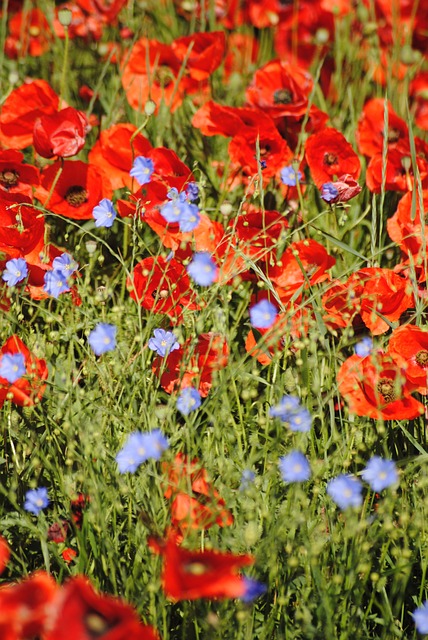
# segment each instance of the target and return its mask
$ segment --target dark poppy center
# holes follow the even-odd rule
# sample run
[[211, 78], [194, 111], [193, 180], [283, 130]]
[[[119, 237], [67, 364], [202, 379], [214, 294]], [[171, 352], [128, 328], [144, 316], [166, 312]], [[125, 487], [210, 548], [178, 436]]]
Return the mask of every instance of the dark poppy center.
[[293, 96], [290, 90], [286, 89], [280, 89], [276, 91], [275, 91], [273, 95], [273, 98], [274, 104], [288, 104], [292, 102], [293, 98]]
[[188, 573], [195, 576], [202, 575], [208, 571], [209, 567], [205, 564], [202, 562], [192, 561], [194, 562], [189, 562], [184, 566], [186, 573]]
[[117, 622], [115, 621], [112, 622], [107, 620], [103, 615], [96, 611], [92, 610], [87, 613], [84, 617], [84, 623], [88, 636], [91, 640], [95, 640], [102, 637], [117, 626]]
[[330, 166], [337, 164], [338, 160], [338, 156], [331, 152], [326, 152], [324, 155], [324, 164], [326, 164]]
[[88, 193], [84, 187], [77, 185], [72, 185], [67, 191], [65, 195], [65, 200], [72, 206], [77, 208], [78, 207], [88, 200]]
[[6, 169], [0, 173], [0, 182], [5, 188], [9, 188], [17, 185], [19, 180], [19, 174], [16, 170], [10, 169]]
[[418, 365], [424, 368], [428, 367], [428, 351], [424, 350], [422, 350], [417, 353], [415, 358]]
[[400, 137], [400, 131], [399, 131], [396, 129], [393, 128], [388, 131], [388, 135], [387, 140], [388, 138], [388, 143], [394, 143], [398, 141]]
[[166, 289], [163, 289], [159, 290], [155, 289], [151, 294], [154, 299], [158, 298], [165, 299], [168, 297], [169, 293]]
[[378, 381], [377, 388], [378, 393], [382, 396], [386, 403], [393, 402], [396, 398], [395, 390], [394, 386], [393, 381], [387, 378], [383, 378]]
[[161, 86], [165, 88], [171, 85], [175, 80], [174, 75], [172, 71], [167, 65], [158, 67], [154, 73], [154, 80], [156, 84]]

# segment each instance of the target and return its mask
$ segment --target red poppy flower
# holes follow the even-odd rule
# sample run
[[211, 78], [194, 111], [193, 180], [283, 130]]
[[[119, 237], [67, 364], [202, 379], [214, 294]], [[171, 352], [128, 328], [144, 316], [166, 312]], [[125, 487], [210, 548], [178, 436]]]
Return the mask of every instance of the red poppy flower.
[[168, 484], [164, 494], [167, 499], [171, 500], [171, 521], [174, 528], [181, 532], [188, 528], [199, 529], [207, 529], [218, 523], [219, 527], [230, 526], [233, 522], [232, 514], [225, 508], [225, 502], [218, 492], [208, 480], [206, 470], [200, 466], [197, 459], [189, 460], [184, 454], [177, 454], [173, 462], [162, 464], [163, 471], [168, 474]]
[[[355, 299], [357, 295], [355, 291], [346, 284], [337, 280], [333, 280], [322, 298], [322, 304], [326, 313], [323, 317], [326, 324], [333, 328], [344, 328], [350, 325], [358, 312], [359, 299]], [[359, 291], [361, 294], [361, 287]]]
[[356, 179], [360, 176], [361, 166], [360, 161], [357, 155], [341, 133], [335, 129], [331, 128], [327, 128], [310, 136], [306, 141], [305, 150], [306, 159], [311, 171], [312, 178], [317, 186], [321, 187], [324, 183], [329, 182], [334, 178], [345, 174], [349, 174]]
[[165, 358], [157, 357], [153, 360], [152, 369], [159, 378], [162, 388], [169, 393], [191, 386], [195, 386], [202, 397], [206, 397], [211, 389], [213, 372], [225, 367], [228, 361], [229, 349], [225, 336], [213, 332], [209, 332], [198, 336], [197, 343], [190, 339], [178, 349], [173, 351]]
[[49, 23], [43, 11], [38, 8], [34, 9], [19, 11], [9, 20], [9, 34], [6, 40], [5, 47], [5, 52], [7, 56], [14, 59], [19, 58], [24, 58], [28, 55], [32, 57], [39, 57], [48, 51], [53, 38]]
[[192, 309], [196, 308], [193, 301], [194, 295], [191, 290], [189, 278], [185, 269], [182, 264], [173, 259], [167, 261], [161, 257], [149, 257], [139, 262], [134, 269], [132, 276], [128, 278], [127, 283], [131, 298], [143, 307], [156, 313], [164, 313], [173, 318], [180, 318], [184, 309]]
[[283, 302], [289, 301], [299, 289], [305, 289], [309, 286], [319, 283], [329, 278], [327, 271], [336, 263], [335, 258], [330, 255], [323, 246], [314, 240], [309, 239], [292, 243], [286, 250], [279, 261], [273, 266], [268, 268], [268, 276], [275, 284], [278, 294]]
[[194, 180], [193, 174], [186, 164], [182, 162], [173, 150], [163, 147], [158, 147], [150, 150], [146, 155], [153, 161], [154, 167], [154, 171], [152, 176], [153, 180], [158, 180], [169, 188], [175, 188], [179, 191], [182, 191], [187, 183]]
[[[366, 184], [370, 191], [374, 193], [381, 193], [383, 185], [385, 190], [398, 191], [410, 191], [413, 189], [414, 179], [411, 154], [409, 145], [404, 143], [388, 151], [386, 168], [383, 157], [380, 153], [372, 157], [367, 168], [366, 177]], [[425, 144], [417, 138], [415, 138], [416, 148], [416, 162], [423, 188], [428, 188], [428, 151]]]
[[49, 631], [43, 636], [44, 640], [88, 640], [101, 637], [105, 640], [154, 640], [159, 640], [158, 636], [153, 629], [140, 623], [137, 613], [130, 605], [116, 598], [103, 594], [98, 594], [94, 589], [87, 578], [82, 576], [78, 576], [71, 579], [63, 586], [55, 604], [55, 615], [50, 618]]
[[360, 314], [363, 321], [374, 335], [378, 335], [387, 331], [391, 327], [381, 316], [385, 317], [391, 322], [398, 321], [402, 313], [414, 305], [412, 287], [409, 280], [400, 276], [389, 269], [371, 268], [366, 268], [358, 271], [348, 280], [348, 286], [351, 290], [354, 282], [363, 285], [360, 300], [361, 309]]
[[[260, 169], [264, 180], [268, 180], [277, 174], [281, 168], [292, 160], [293, 154], [286, 142], [281, 136], [276, 129], [267, 131], [260, 129], [257, 133], [252, 131], [247, 131], [244, 129], [240, 135], [236, 135], [231, 141], [228, 149], [231, 160], [239, 171], [247, 178], [257, 175]], [[257, 146], [259, 147], [260, 159], [260, 168], [258, 159]]]
[[58, 111], [59, 99], [57, 95], [45, 80], [32, 80], [31, 82], [24, 84], [10, 93], [1, 107], [0, 118], [0, 140], [7, 148], [23, 149], [33, 143], [33, 131], [35, 120], [43, 115], [53, 114]]
[[76, 155], [84, 146], [86, 135], [90, 129], [87, 117], [84, 113], [71, 107], [67, 107], [54, 114], [42, 116], [35, 121], [33, 133], [33, 142], [36, 152], [41, 156], [45, 158], [51, 158], [55, 156], [66, 158]]
[[406, 380], [405, 371], [393, 360], [391, 356], [382, 352], [377, 352], [363, 358], [355, 354], [346, 360], [340, 368], [337, 379], [340, 393], [348, 403], [350, 412], [362, 416], [366, 416], [377, 419], [392, 420], [413, 419], [424, 413], [423, 405], [409, 394], [416, 388]]
[[[26, 196], [0, 191], [0, 251], [6, 254], [9, 258], [24, 257], [35, 249], [43, 239], [45, 227], [44, 217], [41, 213], [31, 206], [31, 200]], [[22, 204], [11, 209], [12, 204]]]
[[4, 640], [21, 640], [25, 638], [31, 638], [42, 637], [47, 624], [51, 620], [52, 607], [58, 592], [58, 587], [52, 578], [45, 572], [38, 572], [18, 583], [10, 584], [0, 587], [0, 637]]
[[332, 289], [328, 291], [323, 298], [323, 304], [328, 314], [328, 319], [339, 326], [346, 326], [358, 316], [373, 335], [381, 335], [390, 329], [390, 323], [398, 321], [400, 317], [406, 310], [414, 305], [411, 283], [408, 279], [397, 274], [393, 270], [371, 267], [359, 270], [351, 275], [343, 286], [336, 282]]
[[69, 547], [66, 547], [61, 553], [61, 555], [64, 561], [68, 564], [70, 564], [77, 556], [77, 552], [73, 549]]
[[190, 551], [177, 546], [174, 533], [165, 542], [158, 544], [158, 549], [164, 558], [162, 577], [163, 588], [167, 596], [176, 601], [181, 600], [192, 600], [200, 598], [213, 598], [220, 599], [241, 597], [245, 592], [245, 585], [243, 577], [238, 574], [240, 568], [253, 564], [254, 560], [250, 555], [234, 555], [230, 553], [221, 553], [217, 551]]
[[388, 351], [394, 359], [398, 360], [403, 366], [407, 380], [412, 384], [418, 386], [418, 392], [427, 396], [428, 392], [428, 332], [414, 325], [404, 325], [394, 330], [389, 341]]
[[40, 359], [33, 355], [22, 341], [16, 334], [8, 338], [0, 350], [0, 359], [2, 354], [8, 353], [13, 354], [22, 353], [25, 359], [26, 374], [13, 383], [9, 383], [6, 379], [0, 377], [0, 406], [2, 406], [7, 396], [11, 397], [12, 402], [20, 406], [27, 406], [34, 405], [36, 401], [42, 397], [46, 386], [43, 382], [48, 376], [48, 369], [44, 359]]
[[150, 40], [143, 38], [135, 43], [130, 53], [122, 72], [121, 79], [129, 104], [136, 110], [142, 110], [146, 102], [151, 98], [158, 106], [163, 100], [172, 112], [182, 103], [188, 84], [185, 77], [179, 80], [180, 71], [182, 64], [171, 45], [162, 44], [156, 40]]
[[91, 219], [93, 210], [103, 198], [111, 199], [112, 193], [111, 184], [106, 174], [96, 166], [75, 160], [62, 162], [58, 161], [42, 170], [41, 185], [36, 191], [37, 198], [50, 210], [65, 217], [76, 220]]
[[[416, 198], [413, 204], [413, 196], [412, 192], [407, 192], [400, 200], [398, 204], [397, 209], [393, 216], [387, 220], [387, 229], [389, 237], [396, 243], [407, 256], [410, 254], [416, 257], [420, 252], [423, 246], [423, 232], [425, 235], [425, 242], [428, 242], [428, 232], [426, 229], [426, 221], [422, 228], [420, 209], [419, 194]], [[426, 213], [428, 210], [428, 190], [422, 190], [423, 209]]]
[[0, 151], [0, 190], [15, 194], [15, 193], [25, 195], [32, 198], [33, 187], [39, 186], [40, 181], [40, 174], [38, 169], [32, 165], [23, 163], [24, 156], [20, 151], [11, 149]]
[[152, 147], [148, 139], [144, 137], [141, 133], [137, 133], [137, 127], [131, 124], [120, 123], [104, 130], [100, 134], [99, 140], [95, 143], [88, 156], [90, 163], [103, 169], [108, 175], [113, 189], [120, 189], [126, 185], [130, 190], [135, 182], [129, 174], [135, 157], [142, 156], [146, 157]]
[[224, 31], [215, 31], [213, 32], [196, 32], [189, 36], [180, 37], [173, 41], [172, 48], [182, 65], [186, 62], [186, 71], [191, 78], [199, 82], [208, 79], [221, 63], [225, 53], [226, 42]]
[[2, 574], [9, 561], [10, 557], [10, 551], [9, 546], [7, 542], [4, 538], [0, 536], [0, 575]]
[[[360, 118], [358, 124], [356, 135], [357, 146], [360, 153], [369, 157], [383, 152], [385, 121], [384, 123], [385, 100], [381, 98], [375, 98], [370, 100], [365, 104]], [[387, 105], [388, 119], [388, 149], [394, 149], [399, 143], [408, 142], [408, 128], [404, 120], [399, 118], [388, 101]]]
[[273, 60], [257, 70], [251, 83], [246, 92], [246, 99], [249, 104], [259, 108], [273, 118], [279, 118], [285, 116], [304, 116], [308, 108], [308, 97], [313, 87], [313, 80], [308, 72], [289, 62], [282, 62], [278, 60]]

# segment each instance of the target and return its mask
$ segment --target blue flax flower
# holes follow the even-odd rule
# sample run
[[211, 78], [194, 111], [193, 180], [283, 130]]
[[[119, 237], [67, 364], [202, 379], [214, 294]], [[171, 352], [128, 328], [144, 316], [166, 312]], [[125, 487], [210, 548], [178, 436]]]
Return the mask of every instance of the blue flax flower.
[[284, 482], [302, 482], [308, 480], [311, 475], [311, 471], [309, 463], [304, 454], [299, 451], [292, 451], [287, 455], [280, 458], [279, 465], [281, 475]]
[[301, 171], [297, 171], [297, 175], [295, 170], [291, 164], [282, 168], [280, 172], [280, 176], [281, 182], [287, 186], [291, 187], [295, 187], [297, 182], [296, 177], [300, 182], [302, 179], [302, 175]]
[[65, 277], [68, 277], [78, 269], [78, 264], [69, 253], [64, 253], [57, 257], [53, 260], [52, 265], [54, 270], [61, 271]]
[[171, 352], [180, 348], [180, 346], [174, 333], [170, 331], [166, 331], [162, 329], [155, 329], [153, 333], [153, 337], [150, 338], [148, 342], [148, 347], [152, 350], [156, 352], [159, 356], [164, 357]]
[[130, 176], [136, 179], [141, 186], [146, 184], [151, 181], [151, 177], [154, 171], [154, 166], [153, 162], [150, 158], [139, 156], [135, 158], [132, 168], [131, 167]]
[[325, 201], [329, 203], [336, 199], [339, 193], [337, 189], [334, 185], [333, 183], [329, 182], [323, 184], [321, 190], [321, 198]]
[[244, 576], [243, 578], [245, 589], [244, 593], [240, 597], [241, 600], [246, 603], [250, 603], [251, 602], [262, 595], [267, 592], [267, 586], [263, 583], [248, 577]]
[[351, 506], [360, 506], [362, 503], [362, 485], [358, 479], [355, 476], [342, 474], [327, 483], [327, 493], [339, 507], [339, 508], [343, 510]]
[[276, 306], [267, 299], [262, 299], [262, 300], [249, 309], [250, 319], [251, 325], [257, 328], [267, 328], [271, 327], [274, 323], [276, 319], [278, 314], [278, 310]]
[[194, 182], [189, 182], [186, 187], [186, 197], [189, 201], [193, 201], [197, 199], [199, 194], [199, 189], [198, 185]]
[[428, 599], [424, 603], [413, 612], [412, 616], [414, 620], [417, 631], [422, 634], [428, 634]]
[[151, 458], [157, 461], [168, 447], [168, 442], [159, 429], [147, 433], [137, 432], [130, 434], [124, 446], [116, 456], [116, 460], [120, 473], [124, 473], [129, 472], [134, 473], [141, 464]]
[[36, 489], [27, 491], [25, 496], [24, 509], [29, 512], [37, 515], [45, 508], [49, 505], [50, 501], [48, 497], [48, 492], [46, 488], [42, 487]]
[[95, 227], [104, 227], [109, 228], [112, 226], [117, 214], [114, 208], [112, 201], [104, 197], [100, 202], [92, 211], [93, 218], [95, 219]]
[[26, 261], [22, 258], [15, 258], [17, 259], [12, 259], [6, 262], [5, 267], [6, 267], [2, 274], [2, 278], [7, 284], [10, 287], [14, 286], [26, 278], [28, 274], [28, 269]]
[[90, 333], [88, 337], [88, 342], [94, 353], [98, 356], [106, 352], [114, 350], [116, 346], [116, 336], [117, 328], [115, 325], [104, 323], [99, 323]]
[[166, 203], [160, 208], [160, 212], [163, 218], [169, 223], [178, 223], [181, 232], [189, 232], [195, 229], [199, 225], [200, 217], [197, 206], [188, 202], [182, 198], [183, 193], [178, 196], [171, 194], [172, 190], [171, 190], [168, 195], [174, 195], [173, 199]]
[[355, 345], [355, 353], [362, 358], [368, 356], [371, 352], [373, 348], [373, 340], [368, 336], [366, 336], [360, 341]]
[[199, 253], [195, 253], [192, 260], [186, 268], [188, 273], [194, 281], [197, 284], [201, 286], [209, 286], [217, 279], [218, 267], [208, 252], [201, 252]]
[[393, 460], [384, 459], [379, 456], [373, 456], [367, 464], [361, 475], [364, 481], [368, 483], [373, 491], [380, 492], [384, 489], [398, 482], [398, 475], [396, 466]]
[[5, 353], [1, 356], [0, 363], [0, 377], [6, 379], [11, 384], [12, 384], [26, 373], [25, 358], [22, 353]]
[[269, 413], [270, 417], [278, 417], [286, 424], [292, 432], [306, 432], [310, 431], [312, 420], [310, 412], [305, 408], [301, 406], [299, 397], [284, 395], [281, 400], [277, 405], [271, 407]]
[[67, 282], [67, 277], [62, 270], [55, 269], [51, 271], [47, 271], [44, 277], [44, 285], [43, 290], [51, 296], [57, 298], [64, 292], [70, 291], [70, 288]]
[[187, 416], [187, 415], [198, 408], [201, 404], [201, 397], [199, 393], [195, 388], [191, 387], [185, 387], [180, 393], [177, 399], [176, 406], [178, 410], [182, 414]]

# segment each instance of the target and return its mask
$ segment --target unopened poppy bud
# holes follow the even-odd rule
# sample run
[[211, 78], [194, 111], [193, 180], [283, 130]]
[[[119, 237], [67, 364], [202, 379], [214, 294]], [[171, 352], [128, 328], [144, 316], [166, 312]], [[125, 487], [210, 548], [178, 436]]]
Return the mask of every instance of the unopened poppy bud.
[[152, 100], [148, 100], [145, 104], [144, 110], [146, 115], [149, 116], [153, 115], [156, 109], [156, 103]]
[[69, 27], [72, 21], [72, 11], [66, 7], [62, 8], [58, 11], [58, 19], [60, 23], [63, 27]]

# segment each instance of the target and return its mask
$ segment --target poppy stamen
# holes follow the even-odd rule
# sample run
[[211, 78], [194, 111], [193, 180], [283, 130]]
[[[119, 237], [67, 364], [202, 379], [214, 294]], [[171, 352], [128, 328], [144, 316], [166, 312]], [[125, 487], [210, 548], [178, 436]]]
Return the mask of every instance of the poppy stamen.
[[386, 403], [392, 402], [396, 399], [396, 395], [394, 386], [393, 381], [387, 378], [383, 378], [378, 381], [377, 388], [378, 393], [382, 396]]
[[84, 623], [87, 631], [90, 638], [94, 640], [103, 636], [110, 631], [116, 626], [116, 622], [112, 623], [107, 621], [102, 614], [95, 611], [91, 611], [85, 615], [84, 619]]
[[338, 156], [331, 152], [326, 152], [324, 155], [324, 160], [323, 158], [324, 164], [331, 166], [337, 164], [338, 160]]
[[77, 208], [78, 207], [88, 200], [88, 193], [84, 187], [77, 185], [72, 185], [67, 191], [65, 195], [65, 200], [72, 206]]
[[293, 96], [290, 90], [282, 88], [274, 92], [273, 97], [274, 104], [290, 104], [293, 100]]
[[153, 75], [155, 83], [165, 88], [169, 86], [174, 82], [175, 78], [173, 74], [171, 69], [167, 66], [161, 66], [156, 69]]
[[165, 299], [168, 297], [169, 293], [166, 289], [161, 289], [159, 292], [156, 288], [151, 294], [153, 298], [154, 299], [158, 298]]
[[421, 350], [416, 354], [415, 359], [418, 365], [424, 368], [428, 367], [428, 351], [424, 350]]
[[0, 183], [7, 189], [17, 185], [19, 180], [19, 173], [12, 169], [6, 169], [0, 173]]

